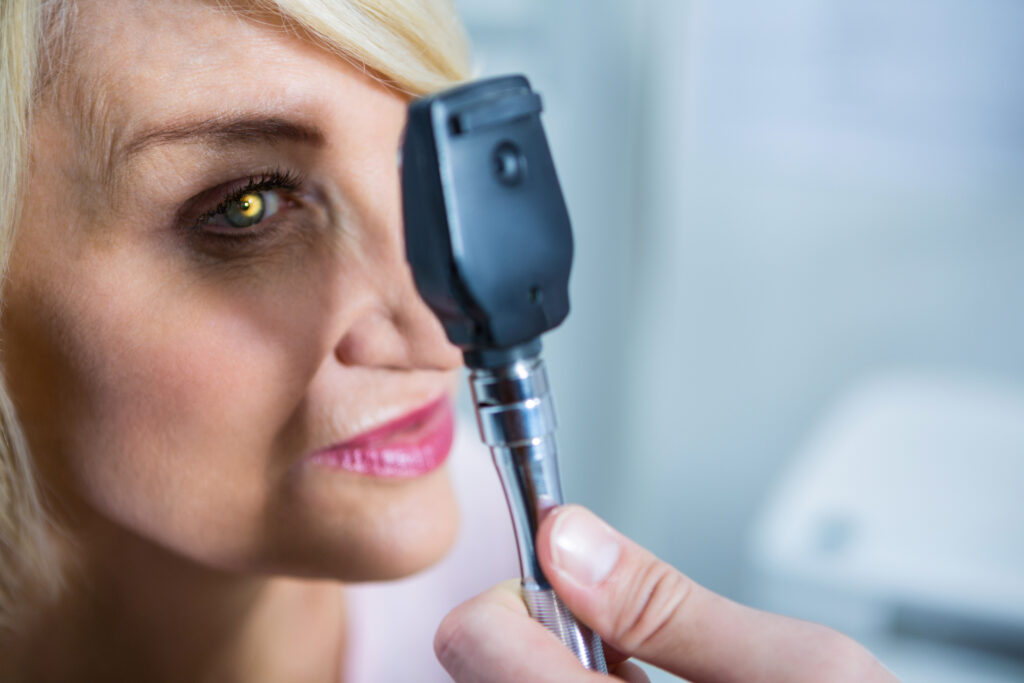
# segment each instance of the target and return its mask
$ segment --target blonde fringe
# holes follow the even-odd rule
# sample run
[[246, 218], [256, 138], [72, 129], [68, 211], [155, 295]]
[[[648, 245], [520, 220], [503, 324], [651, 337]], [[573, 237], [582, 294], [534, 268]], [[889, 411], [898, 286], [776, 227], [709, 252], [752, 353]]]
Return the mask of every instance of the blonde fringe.
[[382, 78], [390, 85], [410, 95], [419, 95], [441, 89], [466, 78], [470, 71], [466, 38], [450, 3], [427, 0], [407, 0], [401, 3], [390, 0], [350, 0], [346, 2], [332, 2], [328, 0], [258, 0], [253, 4], [260, 9], [282, 16], [299, 27], [323, 47]]

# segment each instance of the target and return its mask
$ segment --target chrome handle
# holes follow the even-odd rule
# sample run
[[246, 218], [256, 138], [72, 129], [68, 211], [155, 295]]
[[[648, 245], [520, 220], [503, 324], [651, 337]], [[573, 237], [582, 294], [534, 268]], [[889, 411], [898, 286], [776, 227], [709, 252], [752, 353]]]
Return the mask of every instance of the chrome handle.
[[579, 623], [554, 592], [539, 566], [534, 541], [539, 524], [547, 512], [563, 502], [554, 434], [557, 425], [545, 366], [538, 355], [516, 361], [497, 368], [475, 368], [471, 370], [470, 381], [482, 439], [491, 449], [494, 462], [503, 486], [514, 528], [523, 580], [523, 598], [532, 617], [549, 629], [566, 645], [587, 669], [607, 673], [601, 641], [589, 628]]

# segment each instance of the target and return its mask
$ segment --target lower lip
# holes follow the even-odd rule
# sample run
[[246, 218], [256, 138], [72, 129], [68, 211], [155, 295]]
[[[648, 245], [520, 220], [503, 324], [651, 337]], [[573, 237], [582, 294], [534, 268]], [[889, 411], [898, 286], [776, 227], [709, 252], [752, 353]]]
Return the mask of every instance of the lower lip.
[[309, 457], [309, 463], [365, 475], [386, 478], [412, 478], [424, 475], [440, 467], [446, 459], [451, 448], [454, 431], [454, 418], [450, 400], [446, 397], [372, 431], [341, 444], [317, 451]]

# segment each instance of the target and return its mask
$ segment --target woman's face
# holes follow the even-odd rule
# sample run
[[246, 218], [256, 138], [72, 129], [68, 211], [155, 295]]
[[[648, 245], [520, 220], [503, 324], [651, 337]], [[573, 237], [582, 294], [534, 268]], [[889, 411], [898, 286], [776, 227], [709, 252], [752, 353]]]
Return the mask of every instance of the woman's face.
[[123, 529], [209, 566], [240, 571], [279, 572], [356, 579], [395, 577], [424, 567], [446, 550], [455, 532], [456, 514], [444, 468], [407, 476], [381, 476], [339, 467], [337, 459], [309, 456], [417, 409], [450, 392], [460, 357], [415, 292], [403, 251], [396, 151], [405, 113], [404, 100], [354, 67], [267, 22], [242, 19], [207, 3], [182, 1], [80, 0], [65, 71], [35, 112], [27, 194], [5, 294], [3, 342], [8, 381], [43, 479], [79, 526]]

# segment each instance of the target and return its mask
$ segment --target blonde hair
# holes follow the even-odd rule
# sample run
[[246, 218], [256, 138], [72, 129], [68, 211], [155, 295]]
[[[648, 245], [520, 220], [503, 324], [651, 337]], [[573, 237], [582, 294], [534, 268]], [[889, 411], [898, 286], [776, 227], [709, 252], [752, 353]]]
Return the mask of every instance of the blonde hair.
[[[446, 87], [468, 76], [468, 60], [465, 37], [450, 0], [259, 0], [238, 2], [221, 0], [224, 8], [243, 14], [271, 14], [283, 20], [284, 26], [371, 73], [374, 77], [409, 95], [421, 95]], [[28, 163], [27, 150], [33, 104], [42, 85], [58, 77], [61, 47], [73, 15], [74, 0], [1, 0], [0, 5], [0, 281], [5, 280], [16, 228], [18, 224], [21, 190]], [[60, 564], [52, 538], [57, 531], [48, 517], [23, 433], [16, 420], [15, 409], [0, 374], [0, 627], [14, 626], [20, 619], [19, 608], [31, 602], [34, 596], [53, 596], [60, 590]]]

